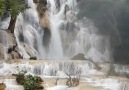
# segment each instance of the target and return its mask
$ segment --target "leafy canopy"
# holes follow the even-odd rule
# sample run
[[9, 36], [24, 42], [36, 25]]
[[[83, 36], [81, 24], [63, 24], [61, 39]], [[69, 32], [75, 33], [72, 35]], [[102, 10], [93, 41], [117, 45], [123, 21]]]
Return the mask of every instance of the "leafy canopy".
[[1, 15], [7, 12], [11, 12], [10, 13], [12, 17], [16, 17], [20, 12], [22, 12], [28, 8], [29, 8], [28, 4], [26, 0], [0, 0], [0, 15]]
[[0, 15], [2, 15], [5, 11], [5, 0], [0, 0]]

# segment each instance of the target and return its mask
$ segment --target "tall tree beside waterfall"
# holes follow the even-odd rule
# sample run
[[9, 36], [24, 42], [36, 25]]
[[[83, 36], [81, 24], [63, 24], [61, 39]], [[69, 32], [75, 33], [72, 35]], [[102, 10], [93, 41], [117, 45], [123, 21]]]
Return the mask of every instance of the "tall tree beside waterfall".
[[5, 14], [3, 13], [9, 12], [11, 16], [11, 17], [8, 29], [11, 33], [14, 33], [14, 30], [17, 17], [19, 14], [19, 13], [24, 11], [28, 8], [29, 8], [28, 4], [26, 0], [0, 0], [0, 15]]

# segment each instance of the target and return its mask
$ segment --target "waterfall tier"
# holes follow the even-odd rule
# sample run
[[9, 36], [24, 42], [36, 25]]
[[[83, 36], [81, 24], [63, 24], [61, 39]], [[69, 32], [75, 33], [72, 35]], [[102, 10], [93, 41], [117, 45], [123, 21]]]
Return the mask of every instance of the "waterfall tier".
[[[26, 75], [30, 74], [34, 75], [38, 75], [42, 77], [45, 81], [48, 84], [44, 87], [49, 88], [46, 90], [58, 90], [58, 88], [65, 88], [65, 90], [69, 90], [69, 88], [66, 86], [65, 86], [68, 76], [66, 75], [69, 75], [73, 77], [77, 77], [81, 78], [81, 82], [80, 86], [76, 87], [77, 89], [78, 90], [83, 90], [83, 89], [84, 87], [88, 89], [84, 89], [85, 90], [93, 89], [94, 90], [102, 90], [101, 86], [102, 88], [103, 86], [104, 90], [128, 90], [128, 82], [129, 80], [126, 78], [125, 77], [127, 75], [129, 71], [129, 67], [125, 65], [124, 66], [118, 65], [114, 65], [113, 64], [114, 68], [111, 68], [109, 63], [96, 64], [89, 61], [85, 61], [75, 60], [76, 61], [67, 60], [61, 61], [59, 60], [55, 62], [55, 60], [47, 60], [41, 61], [43, 60], [33, 61], [19, 60], [15, 60], [9, 63], [2, 63], [1, 61], [0, 68], [0, 78], [1, 82], [5, 82], [7, 85], [7, 90], [23, 90], [23, 87], [19, 86], [14, 79], [16, 78], [11, 75], [15, 73], [16, 74], [20, 72], [21, 71], [27, 71], [27, 73]], [[109, 77], [107, 73], [112, 69], [114, 69], [116, 72], [118, 77], [110, 76]], [[52, 87], [56, 81], [57, 77], [59, 80], [59, 82], [57, 87]], [[70, 90], [75, 90], [75, 88], [71, 89]], [[123, 77], [120, 76], [125, 75], [124, 77]], [[52, 85], [51, 87], [51, 83], [53, 83]], [[88, 83], [88, 87], [87, 85]], [[82, 89], [79, 89], [80, 88]]]

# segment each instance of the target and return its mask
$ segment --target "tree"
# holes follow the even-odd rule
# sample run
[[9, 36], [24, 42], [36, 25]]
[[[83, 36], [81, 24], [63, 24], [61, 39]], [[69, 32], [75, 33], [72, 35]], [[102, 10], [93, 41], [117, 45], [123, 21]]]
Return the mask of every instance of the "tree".
[[5, 0], [0, 0], [0, 15], [2, 15], [5, 11]]
[[0, 0], [0, 15], [4, 15], [2, 14], [9, 12], [11, 16], [10, 23], [8, 29], [11, 33], [14, 33], [14, 30], [17, 17], [19, 14], [19, 13], [25, 11], [28, 7], [29, 9], [29, 7], [26, 0]]

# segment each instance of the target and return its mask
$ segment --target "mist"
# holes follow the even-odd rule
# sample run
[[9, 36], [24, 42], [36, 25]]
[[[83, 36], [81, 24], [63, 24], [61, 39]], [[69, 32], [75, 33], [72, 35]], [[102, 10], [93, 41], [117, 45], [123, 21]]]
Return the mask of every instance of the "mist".
[[82, 0], [80, 1], [79, 2], [79, 11], [80, 9], [78, 16], [80, 18], [86, 17], [91, 19], [94, 23], [95, 25], [98, 29], [100, 34], [105, 35], [111, 36], [110, 37], [110, 41], [112, 49], [112, 55], [115, 63], [129, 63], [129, 24], [129, 1], [127, 0]]

